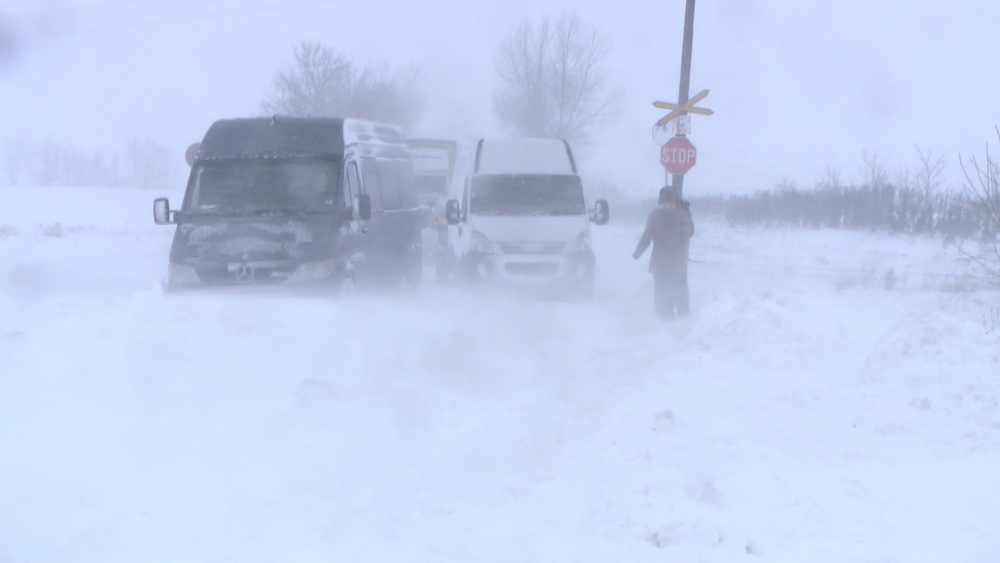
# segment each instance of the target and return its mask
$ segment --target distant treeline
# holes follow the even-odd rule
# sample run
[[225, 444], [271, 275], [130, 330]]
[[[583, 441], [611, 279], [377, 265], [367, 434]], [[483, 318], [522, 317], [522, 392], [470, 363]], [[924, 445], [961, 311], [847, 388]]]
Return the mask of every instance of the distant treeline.
[[[730, 226], [758, 227], [835, 228], [915, 235], [941, 236], [948, 240], [979, 239], [995, 249], [1000, 228], [1000, 163], [988, 157], [982, 161], [972, 157], [963, 168], [967, 182], [961, 191], [941, 189], [944, 182], [945, 156], [915, 145], [917, 161], [912, 167], [901, 166], [894, 178], [890, 173], [885, 159], [876, 152], [862, 152], [861, 178], [855, 183], [842, 183], [840, 171], [828, 168], [824, 179], [811, 189], [800, 189], [793, 184], [783, 183], [772, 190], [759, 191], [751, 195], [689, 195], [691, 210], [695, 217], [722, 217]], [[624, 222], [642, 222], [656, 203], [654, 199], [628, 202], [612, 197], [621, 195], [613, 186], [595, 186], [609, 195], [608, 199], [618, 200], [611, 213]]]
[[99, 150], [88, 151], [47, 138], [41, 142], [26, 138], [6, 139], [0, 148], [0, 184], [16, 185], [23, 184], [46, 186], [60, 185], [67, 186], [104, 186], [108, 187], [127, 186], [146, 188], [163, 188], [175, 186], [179, 182], [182, 159], [167, 147], [152, 139], [135, 137], [129, 140], [122, 151], [104, 152]]
[[[690, 207], [696, 221], [699, 217], [716, 217], [724, 219], [730, 226], [749, 227], [786, 227], [851, 229], [917, 235], [932, 235], [955, 239], [968, 239], [988, 234], [990, 222], [987, 216], [963, 194], [925, 191], [886, 184], [878, 186], [823, 186], [812, 189], [802, 189], [785, 187], [772, 191], [760, 191], [750, 195], [714, 195], [689, 197]], [[646, 200], [613, 202], [612, 212], [615, 222], [642, 223], [656, 204], [655, 198]]]
[[[612, 221], [616, 223], [633, 223], [644, 224], [650, 211], [658, 205], [655, 197], [638, 200], [629, 199], [617, 191], [604, 189], [595, 192], [591, 197], [602, 197], [609, 200], [611, 208]], [[715, 195], [687, 197], [696, 219], [700, 216], [722, 217], [725, 213], [725, 207], [729, 198], [723, 196]]]
[[957, 193], [926, 192], [913, 188], [884, 184], [875, 186], [828, 186], [805, 190], [793, 188], [720, 198], [712, 198], [705, 202], [705, 211], [721, 212], [730, 226], [743, 226], [837, 228], [917, 235], [939, 235], [949, 238], [966, 239], [988, 234], [990, 222], [986, 214], [963, 194]]

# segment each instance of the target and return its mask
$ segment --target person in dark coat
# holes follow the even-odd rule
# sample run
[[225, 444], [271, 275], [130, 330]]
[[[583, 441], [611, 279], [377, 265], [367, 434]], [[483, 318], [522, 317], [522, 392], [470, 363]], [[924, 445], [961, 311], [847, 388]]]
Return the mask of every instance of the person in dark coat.
[[633, 254], [633, 259], [639, 259], [652, 242], [653, 246], [649, 266], [649, 270], [654, 279], [654, 304], [657, 314], [663, 318], [673, 318], [675, 314], [683, 316], [689, 314], [689, 296], [687, 274], [689, 239], [693, 236], [694, 228], [690, 213], [687, 208], [678, 208], [675, 191], [670, 187], [663, 187], [659, 193], [659, 206], [650, 212], [644, 232]]

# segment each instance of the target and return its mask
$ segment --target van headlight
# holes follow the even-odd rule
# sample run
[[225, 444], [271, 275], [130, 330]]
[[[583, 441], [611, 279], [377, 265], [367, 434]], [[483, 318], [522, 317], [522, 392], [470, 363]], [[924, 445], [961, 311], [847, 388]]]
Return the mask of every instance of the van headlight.
[[471, 250], [480, 253], [490, 255], [495, 252], [493, 243], [483, 234], [477, 231], [473, 231], [471, 234]]
[[587, 252], [592, 250], [592, 242], [590, 230], [586, 230], [581, 232], [571, 244], [567, 245], [567, 249], [571, 252]]
[[337, 264], [336, 260], [331, 259], [329, 260], [302, 263], [296, 269], [288, 278], [288, 282], [297, 283], [323, 280], [333, 275], [337, 269]]
[[198, 284], [202, 282], [195, 268], [187, 264], [170, 262], [168, 268], [168, 286], [180, 286]]

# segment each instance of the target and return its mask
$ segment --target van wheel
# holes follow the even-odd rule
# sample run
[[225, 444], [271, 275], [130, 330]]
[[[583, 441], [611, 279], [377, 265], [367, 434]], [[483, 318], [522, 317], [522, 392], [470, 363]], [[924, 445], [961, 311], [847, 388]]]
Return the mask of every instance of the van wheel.
[[335, 294], [340, 297], [348, 297], [356, 295], [358, 291], [356, 277], [353, 270], [349, 272], [346, 272], [335, 285]]
[[415, 290], [419, 288], [422, 283], [423, 274], [422, 270], [422, 266], [419, 262], [418, 264], [412, 265], [404, 269], [402, 279], [403, 277], [403, 284], [406, 289]]
[[475, 285], [481, 282], [478, 264], [477, 262], [467, 257], [461, 258], [459, 264], [463, 282], [470, 285]]
[[592, 299], [595, 291], [595, 276], [593, 271], [587, 273], [581, 278], [573, 282], [568, 289], [567, 296], [570, 300], [579, 301], [588, 301]]
[[585, 300], [589, 300], [592, 299], [595, 291], [595, 277], [593, 272], [585, 277], [580, 286], [580, 297]]
[[448, 255], [444, 251], [437, 254], [435, 261], [435, 278], [437, 282], [443, 284], [448, 282], [451, 276], [451, 262]]

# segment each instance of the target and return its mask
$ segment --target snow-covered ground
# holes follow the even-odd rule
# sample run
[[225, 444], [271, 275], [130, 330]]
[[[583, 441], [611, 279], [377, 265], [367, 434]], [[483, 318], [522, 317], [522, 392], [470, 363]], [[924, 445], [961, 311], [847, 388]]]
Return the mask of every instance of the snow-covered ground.
[[0, 188], [0, 562], [267, 562], [271, 561], [588, 562], [626, 561], [997, 562], [1000, 554], [1000, 293], [988, 291], [941, 241], [836, 231], [742, 230], [702, 220], [692, 244], [692, 318], [663, 324], [652, 313], [650, 276], [630, 255], [641, 226], [614, 224], [593, 230], [600, 271], [595, 300], [578, 304], [501, 291], [479, 293], [427, 283], [415, 294], [324, 297], [268, 292], [208, 292], [164, 295], [161, 288], [172, 229], [151, 224], [151, 193], [136, 190], [4, 188]]

